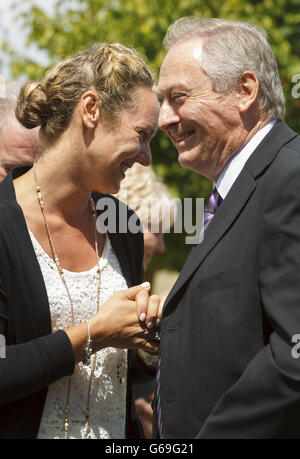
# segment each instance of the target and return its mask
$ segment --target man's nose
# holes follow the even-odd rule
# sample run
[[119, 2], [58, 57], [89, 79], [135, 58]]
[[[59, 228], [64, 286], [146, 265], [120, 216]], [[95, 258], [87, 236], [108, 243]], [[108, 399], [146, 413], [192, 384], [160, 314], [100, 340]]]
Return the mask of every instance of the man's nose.
[[178, 123], [180, 119], [179, 115], [175, 112], [172, 106], [166, 101], [165, 101], [161, 104], [158, 123], [160, 129], [162, 130], [166, 130], [170, 125]]

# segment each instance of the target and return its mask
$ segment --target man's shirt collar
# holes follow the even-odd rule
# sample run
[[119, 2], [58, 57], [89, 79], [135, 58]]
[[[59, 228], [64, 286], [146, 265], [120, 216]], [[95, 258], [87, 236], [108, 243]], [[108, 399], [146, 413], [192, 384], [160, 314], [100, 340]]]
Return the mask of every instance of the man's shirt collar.
[[225, 199], [229, 191], [242, 170], [245, 164], [255, 150], [269, 132], [274, 126], [276, 124], [276, 120], [272, 120], [255, 134], [243, 148], [230, 159], [221, 173], [215, 185], [221, 197]]

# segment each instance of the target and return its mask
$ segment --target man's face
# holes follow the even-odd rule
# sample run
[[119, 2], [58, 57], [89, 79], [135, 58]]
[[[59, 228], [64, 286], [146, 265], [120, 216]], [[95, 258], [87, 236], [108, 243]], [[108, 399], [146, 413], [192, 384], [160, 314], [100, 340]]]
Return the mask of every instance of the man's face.
[[242, 124], [236, 102], [238, 96], [234, 92], [227, 94], [216, 93], [213, 89], [210, 79], [201, 68], [199, 59], [202, 52], [201, 42], [197, 39], [192, 39], [176, 44], [171, 48], [162, 64], [158, 86], [158, 90], [161, 106], [159, 121], [159, 127], [166, 132], [179, 152], [178, 160], [181, 165], [205, 176], [212, 180], [216, 180], [228, 160], [238, 149], [239, 142], [233, 132]]
[[17, 166], [28, 165], [32, 165], [39, 152], [39, 144], [40, 144], [38, 132], [40, 128], [28, 129], [24, 128], [16, 119], [13, 110], [8, 109], [2, 124], [0, 139], [0, 166], [2, 166], [2, 173], [0, 169], [0, 180], [4, 178], [5, 172]]

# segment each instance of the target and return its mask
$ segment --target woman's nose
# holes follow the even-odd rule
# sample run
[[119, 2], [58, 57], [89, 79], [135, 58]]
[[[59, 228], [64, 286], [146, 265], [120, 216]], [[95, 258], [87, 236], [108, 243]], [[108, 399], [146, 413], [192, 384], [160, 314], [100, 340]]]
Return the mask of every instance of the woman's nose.
[[152, 159], [152, 155], [151, 151], [150, 144], [146, 144], [148, 145], [143, 146], [143, 148], [141, 152], [140, 152], [138, 156], [137, 161], [144, 166], [149, 166], [151, 163]]

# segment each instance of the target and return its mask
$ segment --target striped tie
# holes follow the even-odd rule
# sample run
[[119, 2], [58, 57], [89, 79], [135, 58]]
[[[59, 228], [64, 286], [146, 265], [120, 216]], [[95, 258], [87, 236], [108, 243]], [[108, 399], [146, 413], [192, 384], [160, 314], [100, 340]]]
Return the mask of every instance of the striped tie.
[[161, 409], [160, 392], [160, 369], [161, 359], [159, 358], [157, 367], [156, 380], [156, 385], [157, 405], [157, 423], [160, 440], [161, 439], [163, 438], [162, 427]]
[[[213, 218], [216, 212], [221, 204], [223, 200], [219, 194], [216, 188], [214, 188], [206, 203], [204, 207], [204, 229], [206, 229]], [[160, 390], [160, 374], [161, 360], [159, 357], [156, 376], [156, 398], [157, 404], [156, 408], [157, 412], [157, 423], [160, 440], [163, 438], [162, 423], [161, 409]]]
[[221, 196], [219, 194], [216, 188], [215, 186], [205, 205], [204, 210], [204, 228], [205, 230], [213, 218], [216, 212], [221, 204], [223, 200]]

